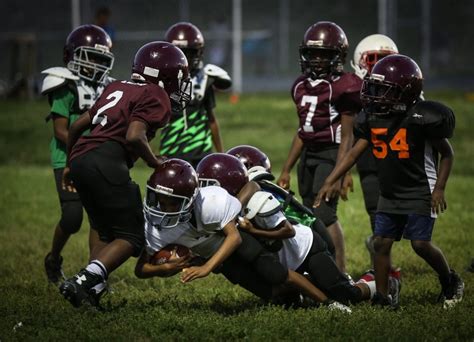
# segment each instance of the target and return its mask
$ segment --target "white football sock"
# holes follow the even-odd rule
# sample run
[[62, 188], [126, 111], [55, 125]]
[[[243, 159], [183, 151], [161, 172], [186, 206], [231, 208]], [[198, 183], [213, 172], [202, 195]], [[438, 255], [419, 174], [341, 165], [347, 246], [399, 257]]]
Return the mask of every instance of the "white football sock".
[[96, 259], [94, 260], [92, 260], [88, 266], [87, 265], [86, 270], [92, 273], [100, 276], [105, 280], [107, 279], [108, 275], [107, 269], [106, 268], [103, 264], [103, 263]]

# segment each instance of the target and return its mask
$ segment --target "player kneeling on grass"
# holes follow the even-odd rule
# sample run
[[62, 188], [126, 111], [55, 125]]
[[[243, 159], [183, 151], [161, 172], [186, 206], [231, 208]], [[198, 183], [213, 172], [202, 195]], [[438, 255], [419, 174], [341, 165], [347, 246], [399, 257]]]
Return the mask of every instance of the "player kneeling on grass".
[[[132, 256], [138, 256], [143, 247], [144, 239], [142, 205], [139, 186], [131, 180], [129, 170], [138, 157], [142, 158], [148, 166], [154, 168], [162, 162], [152, 151], [148, 141], [154, 137], [156, 131], [167, 123], [171, 114], [171, 102], [183, 106], [189, 101], [190, 92], [187, 61], [185, 55], [177, 48], [166, 42], [151, 42], [140, 48], [134, 58], [131, 81], [115, 81], [108, 86], [92, 108], [81, 116], [70, 128], [67, 147], [69, 168], [65, 169], [63, 177], [64, 186], [69, 185], [72, 179], [91, 221], [91, 229], [96, 231], [100, 239], [91, 247], [89, 264], [74, 276], [66, 280], [60, 287], [61, 294], [75, 306], [79, 306], [85, 301], [97, 306], [108, 275]], [[90, 134], [80, 137], [82, 133], [90, 127]]]
[[[306, 294], [318, 302], [324, 301], [328, 298], [301, 276], [294, 279], [293, 274], [287, 275], [288, 272], [282, 272], [286, 277], [274, 276], [280, 269], [274, 263], [274, 259], [268, 259], [266, 254], [258, 254], [258, 249], [249, 247], [253, 242], [251, 236], [242, 237], [236, 226], [236, 219], [241, 209], [241, 203], [225, 190], [216, 186], [198, 188], [196, 174], [190, 163], [177, 159], [170, 159], [157, 168], [148, 181], [145, 202], [145, 227], [146, 247], [137, 263], [135, 272], [138, 277], [145, 278], [154, 276], [167, 277], [183, 271], [181, 279], [184, 283], [206, 276], [217, 268], [230, 280], [238, 278], [258, 295], [267, 299], [272, 296], [272, 286], [259, 281], [261, 275], [256, 271], [261, 269], [263, 274], [282, 283], [288, 282], [290, 285], [304, 287]], [[190, 266], [190, 256], [176, 257], [175, 252], [168, 261], [159, 265], [154, 264], [153, 255], [171, 244], [178, 244], [190, 248], [195, 255], [199, 255], [207, 261], [200, 266]]]
[[[414, 251], [430, 265], [438, 275], [442, 288], [440, 298], [444, 298], [444, 308], [449, 307], [462, 299], [464, 286], [463, 282], [458, 274], [451, 270], [442, 251], [431, 242], [431, 238], [436, 215], [447, 208], [444, 196], [444, 191], [453, 162], [453, 150], [447, 138], [452, 137], [455, 124], [454, 114], [449, 108], [435, 101], [418, 101], [422, 88], [422, 73], [418, 66], [410, 57], [396, 54], [385, 57], [374, 65], [371, 75], [365, 79], [361, 92], [364, 108], [357, 120], [355, 135], [359, 140], [328, 177], [318, 195], [314, 205], [319, 206], [322, 201], [328, 201], [335, 195], [330, 186], [351, 168], [363, 152], [370, 146], [376, 159], [381, 190], [375, 222], [374, 241], [375, 253], [375, 274], [377, 293], [374, 299], [375, 304], [388, 305], [392, 304], [388, 297], [388, 276], [390, 268], [390, 255], [393, 242], [400, 240], [402, 236], [410, 240]], [[438, 152], [441, 156], [438, 169]]]

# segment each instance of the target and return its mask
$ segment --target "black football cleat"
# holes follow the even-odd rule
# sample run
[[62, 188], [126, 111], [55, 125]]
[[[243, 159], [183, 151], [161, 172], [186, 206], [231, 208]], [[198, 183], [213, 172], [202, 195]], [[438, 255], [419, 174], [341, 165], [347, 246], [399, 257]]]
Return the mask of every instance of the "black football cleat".
[[449, 278], [449, 282], [443, 281], [440, 276], [440, 281], [442, 286], [442, 290], [440, 295], [439, 300], [443, 302], [443, 308], [448, 309], [453, 307], [462, 300], [464, 291], [464, 283], [461, 277], [452, 269]]
[[88, 303], [92, 305], [98, 304], [98, 299], [95, 298], [96, 292], [93, 288], [98, 284], [104, 282], [101, 276], [94, 274], [90, 272], [83, 268], [81, 271], [72, 277], [64, 281], [59, 288], [60, 292], [64, 297], [67, 300], [75, 307], [80, 307], [84, 303]]
[[60, 281], [65, 279], [65, 277], [62, 268], [63, 259], [61, 255], [59, 259], [60, 260], [57, 260], [53, 258], [51, 253], [48, 253], [45, 258], [44, 261], [44, 265], [47, 277], [49, 282], [56, 284]]

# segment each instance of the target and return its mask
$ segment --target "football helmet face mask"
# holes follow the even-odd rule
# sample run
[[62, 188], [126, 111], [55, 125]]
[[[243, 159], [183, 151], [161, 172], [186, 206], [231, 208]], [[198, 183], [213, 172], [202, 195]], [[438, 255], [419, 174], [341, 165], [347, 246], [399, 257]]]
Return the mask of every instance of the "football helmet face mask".
[[395, 112], [404, 112], [417, 101], [421, 93], [423, 85], [423, 80], [422, 73], [416, 62], [409, 57], [397, 54], [393, 54], [384, 58], [375, 64], [371, 74], [365, 77], [361, 91], [361, 99], [363, 103], [365, 111], [371, 114], [382, 115], [386, 115]]
[[308, 28], [304, 36], [303, 41], [299, 48], [300, 58], [300, 64], [302, 73], [314, 79], [326, 78], [332, 74], [342, 73], [348, 48], [348, 42], [344, 31], [336, 24], [332, 22], [327, 22], [323, 21], [315, 24]]
[[198, 189], [198, 179], [195, 171], [191, 165], [187, 162], [179, 159], [169, 159], [158, 166], [150, 177], [147, 183], [146, 194], [144, 201], [144, 208], [145, 216], [148, 222], [159, 229], [164, 228], [171, 228], [175, 227], [179, 224], [189, 221], [194, 202]]
[[227, 190], [233, 196], [237, 195], [242, 188], [249, 181], [248, 177], [247, 170], [243, 163], [236, 157], [232, 155], [223, 153], [213, 153], [202, 159], [197, 166], [196, 170], [198, 174], [200, 187], [203, 187], [212, 185], [219, 186]]
[[110, 72], [114, 64], [114, 55], [110, 50], [112, 47], [112, 41], [107, 33], [103, 29], [98, 26], [92, 25], [82, 25], [72, 31], [67, 38], [64, 47], [64, 52], [63, 59], [68, 69], [80, 77], [88, 81], [98, 83], [102, 83]]
[[154, 83], [160, 85], [168, 94], [174, 106], [179, 110], [184, 109], [191, 99], [191, 83], [188, 68], [188, 62], [183, 52], [172, 44], [167, 42], [155, 41], [142, 46], [137, 52], [134, 58], [132, 69], [132, 80]]
[[188, 22], [182, 22], [175, 24], [169, 28], [165, 35], [165, 40], [181, 49], [186, 56], [188, 60], [191, 76], [195, 76], [200, 69], [202, 68], [203, 64], [202, 60], [205, 42], [201, 31], [194, 25]]
[[353, 60], [351, 60], [351, 65], [356, 73], [362, 80], [368, 73], [369, 75], [376, 62], [389, 55], [398, 53], [398, 49], [393, 40], [386, 36], [381, 34], [374, 34], [367, 37], [360, 41], [355, 50]]

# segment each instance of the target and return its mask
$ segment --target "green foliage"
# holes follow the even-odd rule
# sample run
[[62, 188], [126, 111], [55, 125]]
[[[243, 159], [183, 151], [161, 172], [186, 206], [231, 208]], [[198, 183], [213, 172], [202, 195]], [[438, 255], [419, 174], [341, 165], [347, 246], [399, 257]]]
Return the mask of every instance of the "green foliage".
[[[0, 340], [139, 340], [327, 340], [472, 340], [474, 336], [473, 320], [474, 300], [470, 284], [474, 281], [474, 274], [463, 271], [474, 255], [472, 250], [474, 235], [471, 228], [474, 217], [472, 203], [474, 189], [471, 126], [474, 115], [471, 105], [460, 95], [444, 94], [427, 94], [431, 98], [438, 98], [454, 108], [457, 114], [457, 130], [453, 143], [456, 153], [455, 169], [447, 188], [448, 211], [437, 220], [433, 239], [445, 253], [452, 267], [461, 273], [466, 283], [465, 300], [452, 310], [446, 311], [436, 302], [439, 286], [435, 273], [413, 252], [406, 241], [395, 244], [392, 261], [403, 269], [402, 309], [396, 312], [380, 310], [365, 304], [354, 306], [352, 316], [324, 309], [286, 310], [280, 307], [263, 305], [256, 297], [226, 281], [221, 275], [213, 275], [185, 285], [180, 283], [178, 278], [139, 280], [133, 274], [135, 260], [130, 260], [110, 276], [113, 292], [104, 298], [105, 313], [87, 307], [75, 310], [59, 294], [57, 288], [47, 283], [43, 268], [43, 259], [50, 246], [54, 227], [60, 214], [52, 170], [48, 167], [48, 145], [52, 128], [44, 124], [43, 117], [47, 112], [47, 104], [43, 102], [22, 103], [0, 102], [0, 176], [2, 187], [0, 199], [0, 248], [2, 259], [0, 263]], [[269, 154], [277, 174], [286, 155], [297, 124], [294, 109], [286, 94], [244, 96], [237, 105], [228, 104], [225, 97], [218, 98], [217, 113], [227, 148], [244, 143], [256, 145]], [[360, 186], [355, 176], [356, 189], [347, 203], [340, 203], [340, 217], [345, 230], [348, 268], [356, 277], [369, 267], [368, 255], [362, 243], [369, 232], [368, 218], [364, 210]], [[72, 237], [64, 251], [64, 271], [70, 276], [84, 266], [88, 259], [87, 246], [88, 224], [84, 223], [80, 232]], [[150, 171], [140, 163], [132, 172], [132, 177], [143, 187]]]

